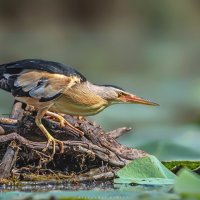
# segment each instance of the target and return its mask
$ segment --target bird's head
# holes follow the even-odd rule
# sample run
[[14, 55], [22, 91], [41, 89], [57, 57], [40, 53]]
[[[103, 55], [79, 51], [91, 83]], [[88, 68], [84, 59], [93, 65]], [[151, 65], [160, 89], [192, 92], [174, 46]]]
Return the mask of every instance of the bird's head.
[[103, 93], [101, 93], [101, 97], [108, 101], [109, 104], [125, 103], [140, 104], [156, 106], [160, 105], [158, 104], [140, 97], [125, 91], [121, 88], [111, 85], [102, 85], [103, 89]]

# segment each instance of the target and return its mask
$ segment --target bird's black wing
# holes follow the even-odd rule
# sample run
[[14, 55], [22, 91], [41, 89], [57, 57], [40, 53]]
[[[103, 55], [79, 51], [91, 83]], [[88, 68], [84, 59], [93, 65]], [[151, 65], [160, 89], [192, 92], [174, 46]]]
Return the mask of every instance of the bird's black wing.
[[83, 81], [86, 81], [86, 78], [79, 72], [73, 68], [63, 64], [56, 62], [43, 60], [37, 59], [24, 59], [26, 60], [22, 60], [9, 63], [0, 65], [0, 74], [3, 72], [13, 73], [17, 74], [18, 73], [25, 69], [39, 70], [49, 72], [49, 73], [62, 74], [68, 76], [76, 76], [80, 78], [82, 82]]
[[71, 87], [78, 82], [86, 81], [85, 77], [74, 69], [55, 62], [50, 61], [38, 60], [33, 60], [27, 59], [29, 60], [23, 60], [10, 63], [2, 65], [0, 65], [0, 87], [5, 90], [10, 91], [16, 97], [32, 97], [37, 99], [40, 101], [49, 101], [56, 98], [61, 95], [64, 89]]

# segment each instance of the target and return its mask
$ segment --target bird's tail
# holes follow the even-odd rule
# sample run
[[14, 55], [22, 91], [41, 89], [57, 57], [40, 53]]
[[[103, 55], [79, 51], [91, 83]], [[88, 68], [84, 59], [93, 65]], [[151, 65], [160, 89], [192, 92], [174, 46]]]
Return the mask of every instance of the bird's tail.
[[0, 65], [0, 89], [2, 89], [10, 92], [11, 91], [8, 83], [8, 79], [4, 77], [4, 75], [6, 72], [6, 66], [4, 65]]

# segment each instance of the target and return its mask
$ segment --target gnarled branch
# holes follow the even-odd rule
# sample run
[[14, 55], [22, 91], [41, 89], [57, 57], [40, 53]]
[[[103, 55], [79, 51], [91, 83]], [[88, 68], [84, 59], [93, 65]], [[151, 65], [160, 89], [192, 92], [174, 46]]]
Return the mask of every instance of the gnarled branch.
[[[62, 174], [62, 177], [66, 177], [66, 174], [75, 174], [74, 180], [85, 180], [108, 179], [114, 176], [115, 172], [120, 168], [126, 165], [132, 160], [146, 156], [148, 154], [141, 150], [125, 147], [115, 140], [115, 139], [128, 132], [132, 129], [124, 127], [107, 133], [100, 127], [85, 118], [80, 118], [67, 115], [63, 115], [67, 121], [84, 132], [84, 136], [80, 138], [79, 134], [73, 131], [68, 127], [61, 127], [57, 121], [47, 116], [43, 119], [43, 123], [53, 137], [63, 141], [64, 145], [64, 153], [60, 154], [58, 145], [56, 148], [56, 154], [52, 162], [47, 159], [51, 155], [52, 147], [49, 147], [48, 151], [44, 152], [42, 151], [46, 145], [46, 139], [38, 128], [35, 123], [35, 116], [36, 112], [22, 109], [23, 105], [16, 102], [13, 108], [11, 118], [0, 118], [0, 157], [5, 166], [9, 165], [7, 174], [11, 175], [11, 170], [17, 174], [18, 178], [22, 177], [25, 178], [25, 176], [22, 176], [23, 172], [30, 173], [30, 174], [35, 173], [43, 174], [48, 168], [48, 173]], [[14, 140], [18, 147], [15, 152], [8, 144]], [[101, 167], [105, 168], [103, 172], [95, 171], [96, 169], [100, 169]], [[3, 172], [0, 166], [0, 177], [6, 177], [8, 176], [2, 176]], [[9, 155], [13, 159], [4, 159]], [[91, 171], [97, 172], [91, 176]], [[18, 121], [16, 117], [22, 116]], [[14, 160], [12, 162], [8, 160]], [[7, 150], [5, 154], [5, 149]], [[18, 156], [16, 160], [16, 155]]]

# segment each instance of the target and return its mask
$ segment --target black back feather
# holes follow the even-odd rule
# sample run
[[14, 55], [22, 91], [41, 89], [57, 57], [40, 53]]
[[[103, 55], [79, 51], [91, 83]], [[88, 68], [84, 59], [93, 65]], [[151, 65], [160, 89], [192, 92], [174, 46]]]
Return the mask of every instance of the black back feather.
[[9, 63], [0, 65], [0, 78], [3, 73], [17, 74], [21, 72], [22, 70], [27, 69], [32, 69], [46, 71], [50, 73], [65, 74], [63, 75], [70, 76], [78, 76], [83, 82], [87, 80], [86, 79], [81, 73], [70, 67], [66, 65], [56, 62], [43, 60], [37, 59], [24, 59], [26, 60], [22, 60]]
[[[40, 70], [55, 74], [62, 74], [68, 76], [75, 76], [79, 77], [82, 82], [86, 81], [86, 78], [80, 73], [74, 69], [68, 66], [63, 65], [63, 64], [51, 61], [48, 61], [36, 59], [25, 59], [27, 60], [22, 60], [5, 64], [0, 65], [0, 88], [7, 91], [12, 92], [13, 96], [23, 96], [30, 97], [30, 96], [29, 92], [27, 92], [23, 91], [22, 87], [17, 86], [17, 88], [14, 83], [19, 75], [19, 73], [26, 69]], [[41, 101], [48, 101], [55, 97], [54, 96], [49, 98], [41, 98]], [[10, 74], [8, 78], [3, 75], [8, 74]], [[57, 96], [61, 94], [60, 93], [55, 95]], [[36, 86], [39, 87], [39, 86], [40, 85]]]

